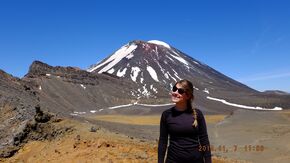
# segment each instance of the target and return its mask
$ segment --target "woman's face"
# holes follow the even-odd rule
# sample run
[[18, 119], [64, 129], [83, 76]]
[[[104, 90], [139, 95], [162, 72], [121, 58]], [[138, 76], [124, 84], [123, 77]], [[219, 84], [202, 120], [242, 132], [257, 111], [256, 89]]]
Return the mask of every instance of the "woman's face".
[[172, 102], [177, 103], [186, 103], [186, 102], [189, 98], [187, 94], [185, 93], [185, 89], [183, 88], [182, 87], [178, 82], [173, 88], [171, 94], [171, 98]]

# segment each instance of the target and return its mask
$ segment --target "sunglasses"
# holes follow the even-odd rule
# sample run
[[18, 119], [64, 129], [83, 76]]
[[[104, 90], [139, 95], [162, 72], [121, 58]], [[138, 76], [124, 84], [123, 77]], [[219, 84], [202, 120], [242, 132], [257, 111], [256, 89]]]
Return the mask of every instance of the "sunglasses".
[[173, 85], [172, 92], [174, 92], [178, 91], [179, 94], [181, 94], [185, 93], [185, 90], [181, 88], [176, 88], [178, 87], [174, 86]]

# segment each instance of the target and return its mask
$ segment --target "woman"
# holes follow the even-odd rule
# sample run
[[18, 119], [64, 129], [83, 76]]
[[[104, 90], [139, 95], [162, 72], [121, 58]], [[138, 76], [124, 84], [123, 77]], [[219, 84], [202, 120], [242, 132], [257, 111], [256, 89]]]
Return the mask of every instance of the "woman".
[[[191, 82], [187, 80], [181, 80], [175, 84], [172, 90], [171, 96], [172, 100], [175, 104], [175, 106], [169, 109], [165, 110], [162, 114], [160, 122], [160, 134], [158, 148], [158, 163], [164, 163], [164, 158], [166, 163], [211, 163], [211, 156], [210, 145], [207, 132], [205, 120], [202, 112], [198, 109], [192, 107], [192, 102], [194, 98], [193, 93], [193, 86]], [[168, 150], [167, 148], [168, 136], [170, 136], [169, 145]], [[165, 155], [167, 149], [167, 155], [166, 160]]]

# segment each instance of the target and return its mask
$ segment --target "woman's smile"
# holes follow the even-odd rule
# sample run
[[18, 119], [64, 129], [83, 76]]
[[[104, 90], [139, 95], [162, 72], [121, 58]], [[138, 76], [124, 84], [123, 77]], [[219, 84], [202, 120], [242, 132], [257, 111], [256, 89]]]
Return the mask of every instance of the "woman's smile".
[[173, 93], [175, 92], [171, 93], [171, 96], [175, 98], [181, 98], [179, 97], [182, 96], [177, 93]]

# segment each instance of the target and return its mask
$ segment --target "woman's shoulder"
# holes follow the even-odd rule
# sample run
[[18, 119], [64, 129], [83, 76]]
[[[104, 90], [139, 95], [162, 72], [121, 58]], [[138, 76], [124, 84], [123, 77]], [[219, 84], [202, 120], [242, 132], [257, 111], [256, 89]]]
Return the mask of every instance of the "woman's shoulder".
[[170, 107], [172, 108], [169, 108], [163, 111], [163, 113], [169, 113], [173, 111], [171, 110], [175, 107]]
[[195, 109], [198, 115], [203, 115], [203, 113], [200, 109], [196, 108]]
[[171, 113], [173, 108], [175, 107], [170, 107], [172, 108], [167, 109], [162, 112], [163, 115], [167, 115]]

